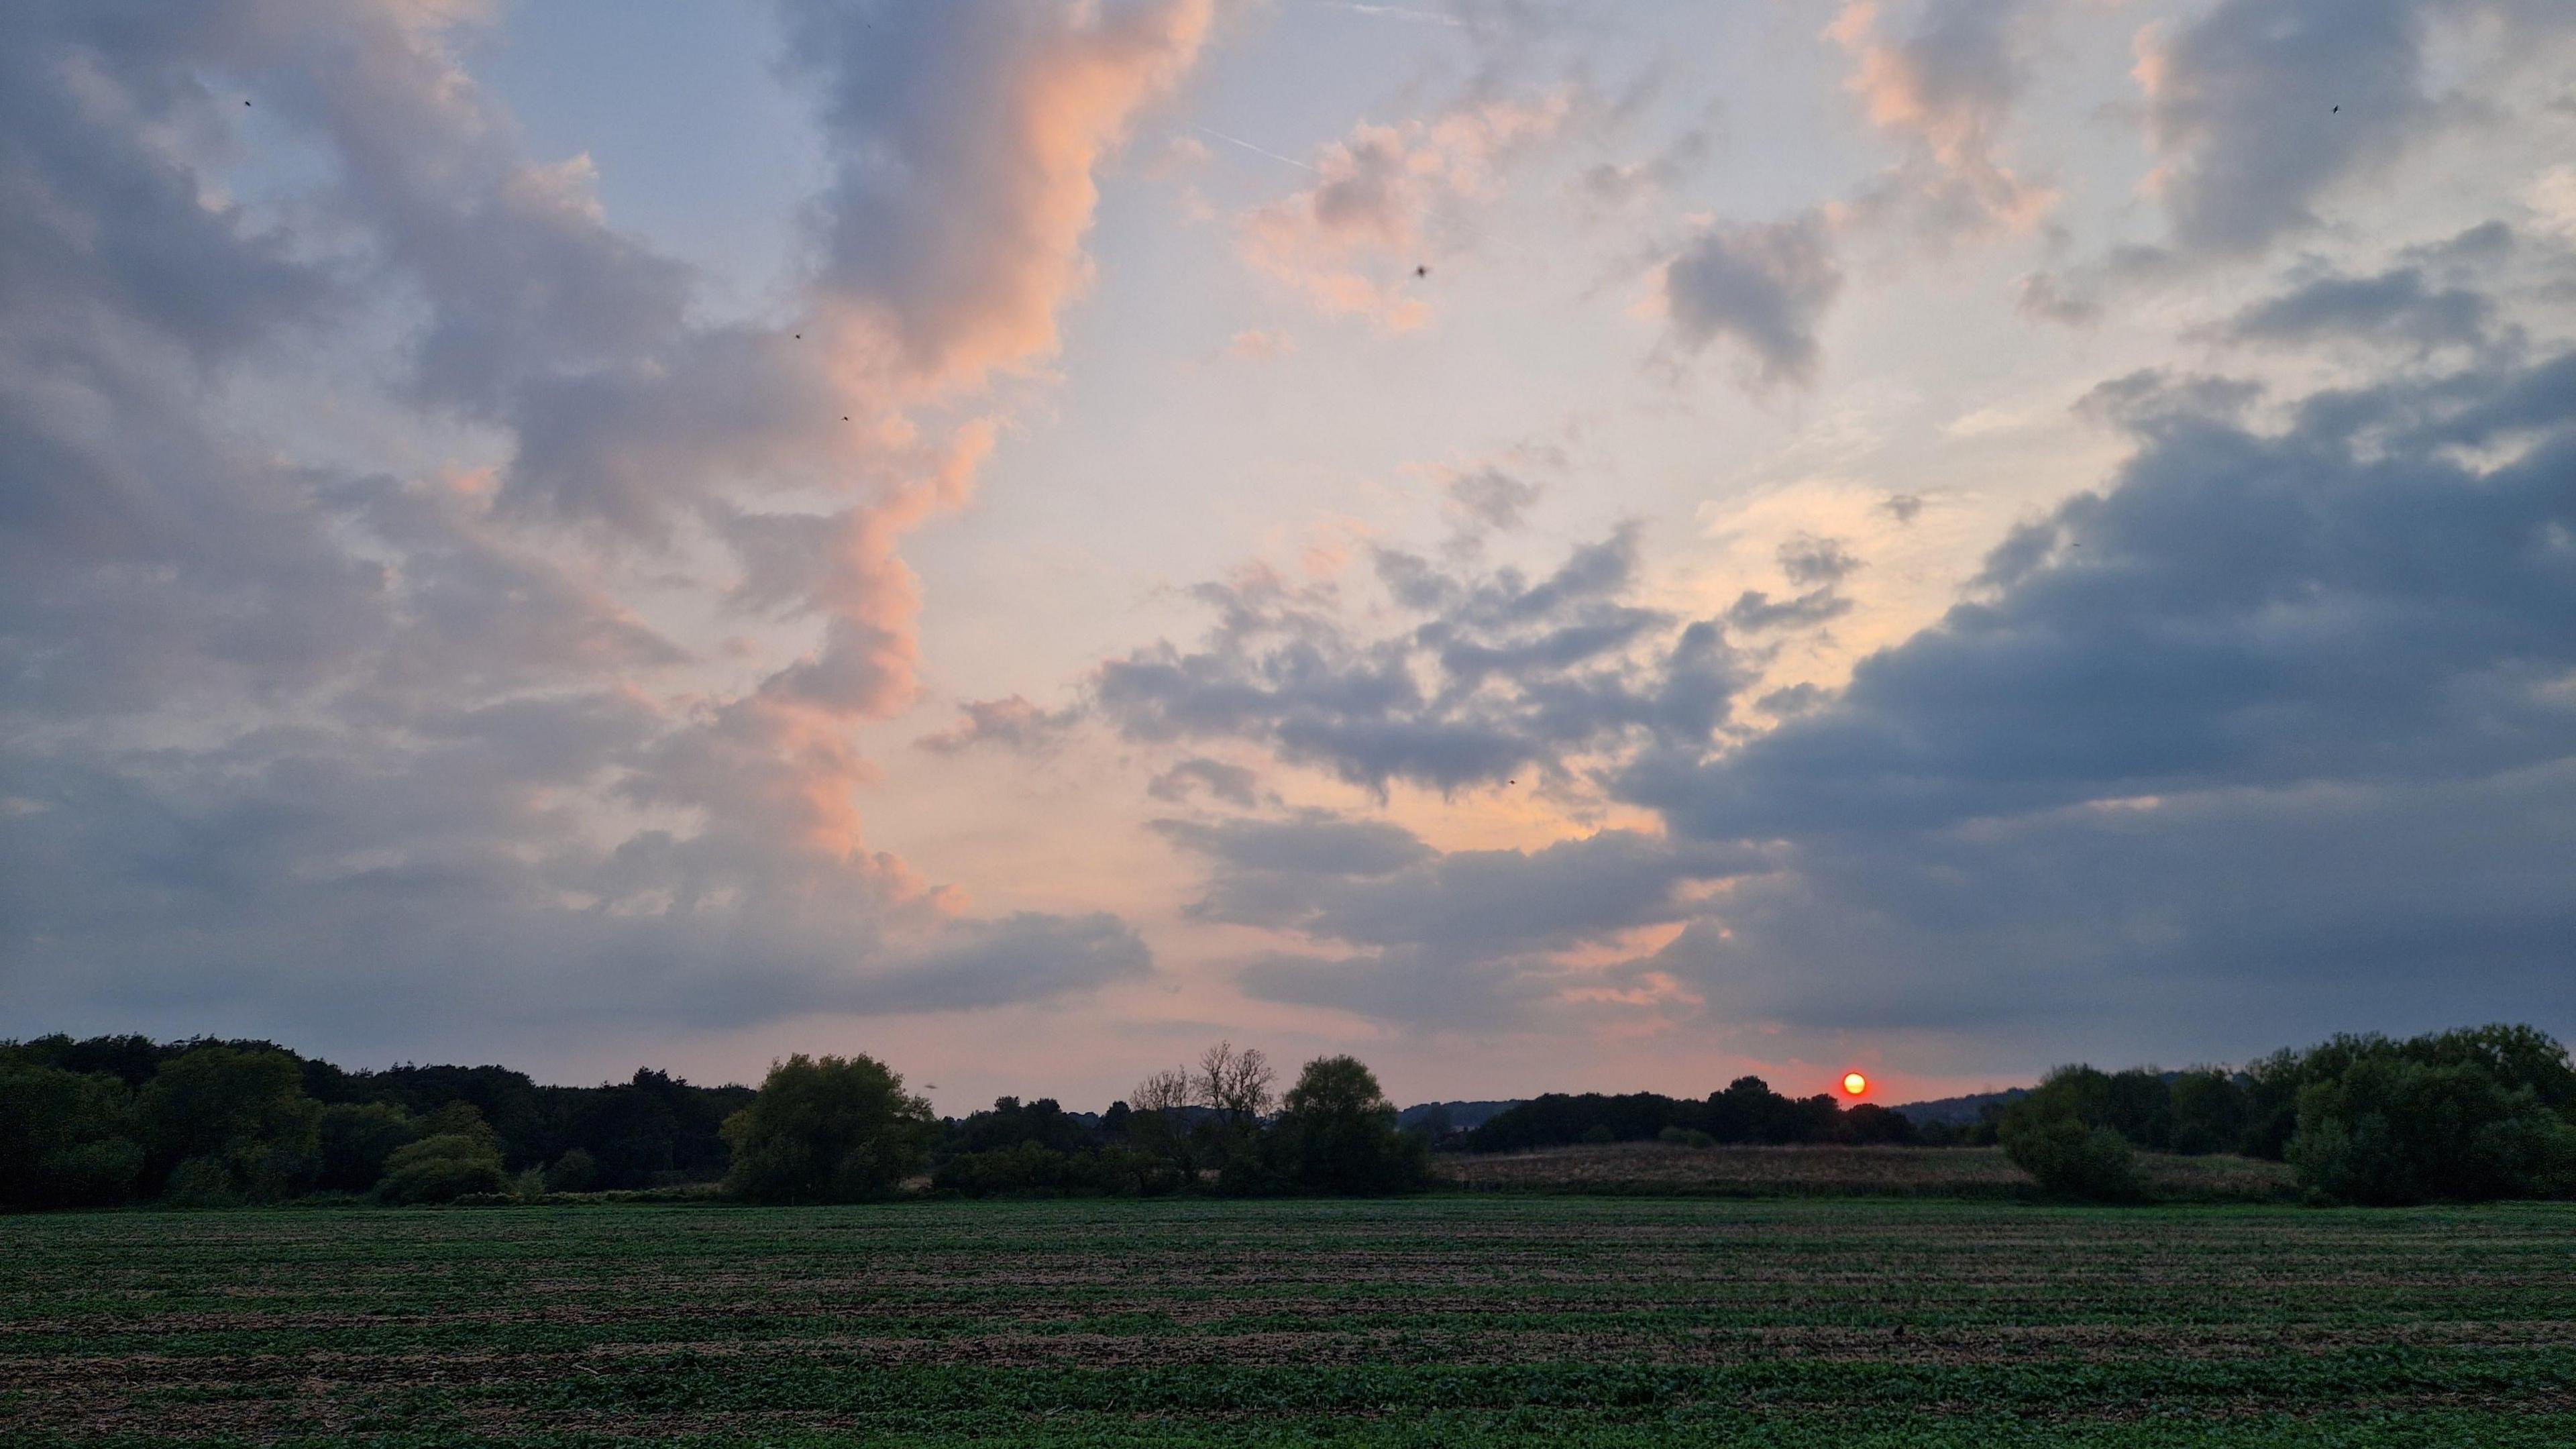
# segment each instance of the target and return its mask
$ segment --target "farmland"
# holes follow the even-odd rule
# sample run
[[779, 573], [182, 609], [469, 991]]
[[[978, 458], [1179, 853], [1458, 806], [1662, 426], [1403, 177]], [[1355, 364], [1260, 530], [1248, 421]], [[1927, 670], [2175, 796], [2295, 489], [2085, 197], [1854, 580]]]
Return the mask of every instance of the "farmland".
[[1495, 1443], [1530, 1434], [1599, 1445], [1699, 1440], [1774, 1444], [2565, 1443], [2576, 1423], [2576, 1209], [2533, 1205], [2371, 1212], [2255, 1208], [2065, 1209], [2012, 1203], [1457, 1197], [1384, 1202], [1087, 1201], [784, 1209], [676, 1206], [66, 1215], [9, 1220], [0, 1306], [0, 1439], [15, 1444], [198, 1441], [818, 1443], [858, 1433], [876, 1441]]

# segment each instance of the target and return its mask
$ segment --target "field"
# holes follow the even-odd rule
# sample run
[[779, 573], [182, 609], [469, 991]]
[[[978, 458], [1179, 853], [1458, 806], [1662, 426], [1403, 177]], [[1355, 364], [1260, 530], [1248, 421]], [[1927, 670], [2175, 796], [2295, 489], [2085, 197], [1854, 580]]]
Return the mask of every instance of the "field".
[[794, 1210], [683, 1206], [88, 1214], [0, 1220], [0, 1442], [749, 1443], [1478, 1443], [1862, 1445], [2549, 1444], [2576, 1442], [2576, 1210], [2560, 1205], [2375, 1212], [2208, 1206], [2089, 1210], [2000, 1202], [1481, 1196], [1376, 1203], [1108, 1202], [937, 1204]]
[[[1998, 1149], [1812, 1145], [1688, 1147], [1649, 1142], [1553, 1148], [1513, 1154], [1439, 1156], [1434, 1167], [1447, 1183], [1465, 1190], [1768, 1197], [1789, 1196], [1914, 1196], [1950, 1198], [2036, 1198], [2038, 1185]], [[2192, 1157], [2140, 1152], [2138, 1166], [2148, 1190], [2162, 1200], [2259, 1202], [2295, 1200], [2298, 1191], [2285, 1164], [2231, 1156]]]

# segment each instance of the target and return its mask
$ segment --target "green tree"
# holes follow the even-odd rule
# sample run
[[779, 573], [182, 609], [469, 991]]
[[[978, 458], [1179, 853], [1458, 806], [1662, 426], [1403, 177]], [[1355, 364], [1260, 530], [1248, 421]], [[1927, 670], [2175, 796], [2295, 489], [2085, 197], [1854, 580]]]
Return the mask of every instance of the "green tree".
[[19, 1207], [66, 1207], [110, 1204], [126, 1197], [144, 1168], [144, 1153], [133, 1134], [131, 1094], [122, 1081], [112, 1075], [80, 1073], [18, 1059], [0, 1059], [0, 1202]]
[[1418, 1190], [1428, 1182], [1427, 1144], [1421, 1136], [1397, 1130], [1397, 1109], [1385, 1097], [1372, 1071], [1354, 1057], [1341, 1055], [1310, 1060], [1283, 1100], [1281, 1114], [1268, 1135], [1268, 1158], [1284, 1182], [1306, 1191], [1353, 1194], [1383, 1194]]
[[364, 1192], [378, 1184], [394, 1151], [424, 1136], [422, 1126], [400, 1107], [386, 1103], [335, 1103], [322, 1108], [317, 1125], [318, 1165], [314, 1186], [329, 1191]]
[[2438, 1066], [2395, 1048], [2359, 1057], [2332, 1078], [2311, 1082], [2300, 1092], [2297, 1130], [2286, 1155], [2304, 1185], [2338, 1201], [2378, 1205], [2576, 1195], [2576, 1127], [2543, 1104], [2532, 1086], [2509, 1088], [2473, 1055], [2444, 1053], [2452, 1059]]
[[2141, 1195], [2131, 1144], [2108, 1120], [2121, 1105], [2112, 1076], [2081, 1065], [2060, 1068], [2050, 1073], [2035, 1090], [2005, 1108], [1998, 1135], [2008, 1158], [2033, 1176], [2046, 1191], [2056, 1195], [2102, 1201], [2126, 1201]]
[[137, 1097], [137, 1111], [149, 1155], [148, 1166], [166, 1174], [185, 1161], [201, 1164], [189, 1174], [193, 1192], [211, 1196], [211, 1175], [219, 1172], [235, 1192], [257, 1199], [278, 1199], [309, 1185], [318, 1166], [319, 1105], [304, 1093], [301, 1065], [293, 1055], [280, 1051], [204, 1044], [164, 1061]]
[[402, 1146], [391, 1153], [377, 1191], [384, 1201], [401, 1204], [448, 1202], [469, 1194], [502, 1192], [506, 1185], [503, 1158], [495, 1135], [487, 1129], [480, 1133], [465, 1131], [439, 1133]]
[[905, 1093], [900, 1075], [867, 1056], [810, 1058], [798, 1053], [774, 1065], [752, 1104], [726, 1120], [723, 1131], [733, 1153], [728, 1190], [751, 1201], [781, 1203], [846, 1202], [882, 1197], [921, 1165], [937, 1125], [926, 1099]]

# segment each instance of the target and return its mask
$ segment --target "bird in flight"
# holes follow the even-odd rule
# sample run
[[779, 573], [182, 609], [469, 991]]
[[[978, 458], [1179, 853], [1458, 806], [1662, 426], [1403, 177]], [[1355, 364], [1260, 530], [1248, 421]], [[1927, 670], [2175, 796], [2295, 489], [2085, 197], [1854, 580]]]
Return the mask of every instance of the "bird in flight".
[[1415, 275], [1419, 278], [1423, 278], [1428, 276], [1429, 269], [1427, 265], [1417, 265]]

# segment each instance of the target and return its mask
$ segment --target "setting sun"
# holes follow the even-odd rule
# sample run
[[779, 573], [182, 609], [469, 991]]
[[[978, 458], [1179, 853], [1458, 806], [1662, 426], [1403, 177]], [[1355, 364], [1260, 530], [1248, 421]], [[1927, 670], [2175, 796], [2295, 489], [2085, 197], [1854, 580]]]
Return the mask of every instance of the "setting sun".
[[1862, 1095], [1867, 1090], [1868, 1082], [1864, 1075], [1856, 1071], [1846, 1074], [1842, 1079], [1842, 1087], [1846, 1094], [1856, 1097]]

